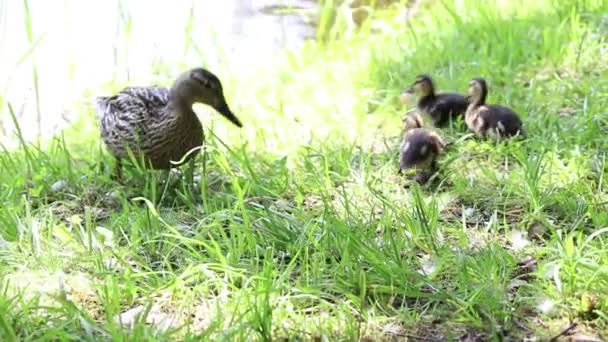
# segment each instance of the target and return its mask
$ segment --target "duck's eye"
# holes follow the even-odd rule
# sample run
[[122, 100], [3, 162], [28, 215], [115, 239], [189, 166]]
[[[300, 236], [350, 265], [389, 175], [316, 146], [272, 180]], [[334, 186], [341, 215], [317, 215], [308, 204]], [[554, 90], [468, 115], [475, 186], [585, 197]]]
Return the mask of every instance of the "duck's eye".
[[216, 83], [214, 82], [210, 79], [201, 75], [196, 74], [192, 74], [192, 78], [197, 81], [203, 86], [207, 88], [214, 89], [218, 88], [217, 87]]
[[426, 155], [428, 150], [428, 146], [426, 144], [424, 145], [420, 148], [419, 153], [423, 156], [425, 156]]

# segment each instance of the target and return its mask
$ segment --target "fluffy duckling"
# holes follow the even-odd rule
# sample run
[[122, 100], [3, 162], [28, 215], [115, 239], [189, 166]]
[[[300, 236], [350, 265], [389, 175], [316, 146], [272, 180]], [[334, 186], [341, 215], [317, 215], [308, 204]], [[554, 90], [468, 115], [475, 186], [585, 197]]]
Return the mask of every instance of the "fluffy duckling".
[[410, 95], [417, 93], [421, 95], [417, 103], [417, 108], [420, 112], [428, 114], [432, 119], [435, 126], [441, 127], [463, 114], [466, 110], [467, 104], [464, 96], [456, 93], [444, 93], [436, 94], [433, 80], [429, 75], [423, 74], [417, 76], [415, 81], [410, 88], [406, 89], [401, 95], [401, 102], [405, 101]]
[[[145, 162], [154, 169], [169, 169], [193, 149], [200, 147], [204, 141], [203, 127], [192, 108], [194, 103], [203, 103], [212, 107], [238, 127], [242, 127], [242, 123], [230, 109], [225, 99], [220, 80], [211, 72], [202, 68], [194, 68], [180, 75], [170, 89], [162, 87], [128, 87], [114, 95], [96, 98], [97, 115], [100, 123], [101, 137], [111, 153], [117, 160], [114, 178], [121, 179], [121, 160], [129, 158], [128, 152], [129, 148], [139, 159], [139, 152], [143, 155]], [[186, 157], [183, 162], [190, 161], [193, 168], [194, 157], [199, 153], [196, 149]]]
[[493, 135], [499, 138], [507, 138], [515, 136], [519, 134], [524, 137], [527, 135], [523, 127], [523, 123], [517, 114], [510, 108], [496, 104], [492, 105], [486, 104], [488, 89], [486, 81], [482, 78], [474, 78], [469, 83], [468, 93], [466, 97], [468, 105], [465, 115], [465, 122], [469, 129], [480, 137], [486, 137], [489, 135]]
[[405, 134], [400, 148], [399, 159], [399, 174], [408, 173], [410, 170], [415, 172], [414, 180], [422, 184], [426, 183], [431, 176], [436, 172], [438, 168], [436, 160], [446, 144], [442, 138], [436, 133], [422, 128], [423, 121], [419, 114], [415, 113], [409, 113], [403, 121], [404, 123]]
[[415, 128], [422, 128], [424, 123], [422, 117], [415, 112], [414, 111], [410, 111], [402, 118], [403, 128], [403, 133]]

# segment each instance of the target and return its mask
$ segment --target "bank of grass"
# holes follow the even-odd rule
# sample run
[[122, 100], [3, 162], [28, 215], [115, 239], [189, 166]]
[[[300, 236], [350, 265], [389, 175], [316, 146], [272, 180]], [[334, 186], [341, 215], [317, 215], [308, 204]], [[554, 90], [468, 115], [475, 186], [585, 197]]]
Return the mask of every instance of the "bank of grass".
[[[608, 282], [606, 163], [608, 90], [607, 58], [608, 4], [602, 1], [496, 1], [465, 0], [425, 2], [408, 23], [393, 11], [384, 11], [348, 39], [309, 45], [251, 80], [221, 72], [229, 99], [246, 126], [240, 130], [204, 115], [208, 140], [206, 163], [199, 159], [198, 191], [192, 193], [178, 181], [165, 188], [162, 174], [127, 169], [125, 186], [110, 181], [109, 170], [98, 167], [112, 162], [99, 143], [92, 110], [83, 104], [83, 119], [44, 149], [23, 144], [20, 150], [0, 153], [0, 209], [2, 276], [0, 331], [1, 340], [174, 340], [367, 339], [520, 339], [530, 335], [546, 341], [572, 323], [579, 324], [570, 333], [605, 336]], [[464, 91], [469, 78], [482, 75], [490, 81], [490, 101], [509, 105], [521, 114], [531, 138], [525, 141], [498, 144], [467, 138], [461, 123], [441, 132], [453, 143], [441, 159], [442, 178], [431, 186], [406, 188], [395, 174], [400, 118], [405, 109], [397, 103], [397, 94], [421, 72], [433, 74], [440, 89]]]

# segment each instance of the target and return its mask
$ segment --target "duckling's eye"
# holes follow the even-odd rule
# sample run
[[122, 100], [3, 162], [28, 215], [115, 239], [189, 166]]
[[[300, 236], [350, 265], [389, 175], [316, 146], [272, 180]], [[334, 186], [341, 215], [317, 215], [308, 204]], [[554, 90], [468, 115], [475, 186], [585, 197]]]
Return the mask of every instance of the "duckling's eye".
[[425, 156], [426, 155], [428, 150], [428, 146], [427, 145], [423, 145], [420, 149], [419, 151], [422, 156]]

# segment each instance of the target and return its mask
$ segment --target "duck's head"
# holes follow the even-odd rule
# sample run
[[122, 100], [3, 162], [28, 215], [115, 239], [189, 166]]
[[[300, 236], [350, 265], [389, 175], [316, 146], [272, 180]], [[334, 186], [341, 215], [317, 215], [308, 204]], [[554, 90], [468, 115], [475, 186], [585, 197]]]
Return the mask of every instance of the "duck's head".
[[400, 148], [400, 163], [398, 173], [406, 174], [431, 168], [434, 160], [443, 150], [447, 144], [436, 132], [429, 132], [422, 130], [415, 130], [408, 134], [405, 138]]
[[429, 75], [425, 74], [417, 75], [413, 84], [408, 88], [402, 92], [402, 99], [404, 96], [411, 95], [417, 93], [422, 96], [433, 95], [435, 91], [434, 87], [434, 83], [432, 79]]
[[488, 90], [487, 84], [484, 78], [474, 78], [469, 82], [468, 87], [469, 87], [465, 98], [468, 103], [474, 103], [480, 105], [484, 104], [487, 96]]
[[406, 132], [413, 129], [418, 128], [422, 128], [423, 126], [423, 120], [421, 116], [416, 112], [409, 112], [404, 116], [402, 120], [403, 124], [403, 132]]
[[195, 103], [202, 103], [210, 106], [237, 126], [242, 128], [242, 123], [230, 109], [223, 94], [223, 89], [219, 78], [209, 71], [202, 68], [195, 68], [183, 73], [176, 81], [171, 90], [171, 97], [176, 100], [186, 105], [190, 106]]

